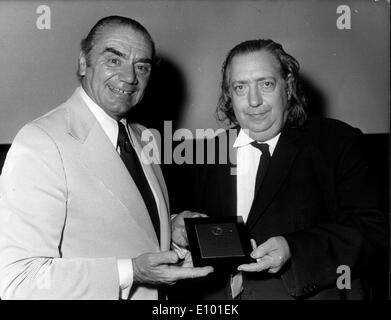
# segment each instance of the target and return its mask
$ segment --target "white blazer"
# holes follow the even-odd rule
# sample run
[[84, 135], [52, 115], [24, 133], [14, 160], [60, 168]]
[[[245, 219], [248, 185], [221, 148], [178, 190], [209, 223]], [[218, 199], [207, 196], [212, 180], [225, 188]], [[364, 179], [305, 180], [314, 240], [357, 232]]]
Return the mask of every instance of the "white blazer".
[[[159, 199], [160, 233], [160, 246], [141, 195], [118, 154], [101, 127], [80, 96], [76, 91], [67, 102], [40, 118], [26, 125], [17, 135], [8, 153], [0, 180], [0, 297], [4, 299], [119, 299], [119, 279], [116, 259], [135, 257], [143, 253], [165, 251], [170, 247], [170, 227], [168, 215], [168, 195], [159, 165], [143, 165], [147, 176]], [[139, 286], [131, 289], [131, 299], [157, 299], [157, 291], [154, 287]], [[136, 125], [129, 128], [137, 150], [141, 153], [142, 143], [140, 138], [143, 127]]]

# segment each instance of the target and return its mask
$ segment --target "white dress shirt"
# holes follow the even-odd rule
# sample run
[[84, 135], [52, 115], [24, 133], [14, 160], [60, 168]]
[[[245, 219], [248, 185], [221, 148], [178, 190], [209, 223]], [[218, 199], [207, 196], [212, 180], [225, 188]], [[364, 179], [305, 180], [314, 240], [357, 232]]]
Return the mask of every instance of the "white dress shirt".
[[[255, 182], [260, 158], [262, 154], [260, 150], [252, 146], [251, 144], [254, 140], [247, 135], [245, 130], [241, 129], [234, 143], [233, 147], [237, 149], [237, 215], [243, 217], [244, 222], [246, 222], [254, 199]], [[272, 156], [281, 133], [269, 140], [261, 142], [268, 144], [270, 155]]]
[[[234, 143], [233, 147], [237, 149], [236, 157], [237, 171], [236, 170], [237, 178], [237, 215], [243, 217], [243, 221], [246, 222], [254, 199], [255, 185], [256, 177], [260, 159], [262, 152], [257, 148], [250, 144], [254, 141], [246, 132], [247, 130], [241, 129]], [[232, 298], [235, 299], [243, 290], [243, 280], [241, 271], [231, 275], [231, 282], [230, 280]], [[280, 136], [280, 133], [269, 140], [261, 142], [268, 144], [270, 155], [272, 156]]]
[[[118, 124], [116, 120], [111, 117], [90, 98], [81, 86], [78, 89], [81, 96], [91, 112], [92, 112], [101, 126], [116, 150], [119, 152], [119, 148], [117, 148], [118, 130], [119, 132]], [[117, 261], [119, 275], [120, 291], [120, 295], [121, 299], [127, 299], [133, 282], [133, 267], [131, 259], [121, 259]], [[159, 208], [159, 200], [154, 189], [149, 181], [148, 181], [157, 205]], [[130, 139], [133, 146], [132, 136], [128, 130], [128, 127], [125, 119], [119, 120], [124, 124]], [[144, 173], [147, 179], [148, 180], [148, 176]], [[139, 159], [140, 161], [140, 155], [138, 154]]]

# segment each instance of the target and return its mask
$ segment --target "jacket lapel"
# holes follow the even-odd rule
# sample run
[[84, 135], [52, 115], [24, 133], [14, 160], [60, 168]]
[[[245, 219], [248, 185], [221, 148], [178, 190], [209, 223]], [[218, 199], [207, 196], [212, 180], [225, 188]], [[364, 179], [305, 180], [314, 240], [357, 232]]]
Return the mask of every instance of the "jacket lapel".
[[258, 193], [254, 195], [254, 199], [247, 222], [248, 229], [251, 229], [263, 214], [280, 188], [291, 169], [291, 167], [298, 153], [300, 147], [302, 143], [302, 139], [298, 139], [301, 135], [298, 129], [293, 129], [287, 128], [282, 131], [280, 138], [275, 149], [268, 169], [262, 185], [258, 191]]
[[[170, 243], [170, 239], [166, 236], [171, 234], [170, 231], [169, 217], [168, 219], [169, 214], [168, 210], [169, 206], [164, 179], [159, 166], [155, 163], [147, 164], [143, 161], [140, 161], [143, 168], [146, 176], [151, 186], [155, 196], [158, 198], [159, 202], [158, 208], [160, 223], [160, 233], [161, 237], [160, 242], [163, 250], [168, 250]], [[149, 159], [148, 155], [144, 153], [144, 147], [146, 143], [141, 140], [142, 133], [141, 128], [134, 124], [129, 124], [129, 131], [135, 148], [138, 154], [143, 156], [144, 155], [146, 159]], [[159, 161], [159, 159], [155, 157], [155, 161]], [[162, 193], [164, 189], [165, 194]], [[158, 150], [155, 147], [154, 150]]]
[[[211, 181], [207, 182], [212, 187], [206, 191], [213, 194], [213, 196], [207, 195], [208, 200], [213, 198], [214, 206], [217, 210], [216, 212], [221, 216], [237, 216], [237, 192], [236, 187], [237, 179], [236, 172], [237, 168], [236, 163], [236, 156], [237, 150], [233, 146], [241, 127], [237, 126], [226, 130], [224, 134], [226, 134], [226, 140], [222, 139], [222, 141], [226, 141], [226, 143], [220, 143], [220, 137], [215, 137], [215, 148], [214, 152], [215, 156], [215, 165], [206, 165], [207, 170], [209, 175], [213, 177]], [[226, 160], [223, 158], [227, 156], [226, 163], [220, 163], [220, 160]], [[220, 148], [225, 148], [224, 152], [220, 152]], [[220, 159], [220, 155], [224, 155], [222, 159]]]
[[71, 97], [68, 112], [68, 124], [69, 134], [82, 143], [80, 155], [80, 162], [91, 174], [101, 181], [108, 191], [116, 197], [126, 209], [127, 211], [146, 233], [154, 244], [158, 243], [155, 233], [142, 197], [117, 152], [96, 119], [85, 104], [80, 95], [76, 93]]
[[[222, 206], [222, 210], [221, 215], [226, 216], [237, 216], [237, 177], [236, 172], [237, 166], [229, 160], [227, 165], [220, 165], [219, 168], [217, 180], [220, 187], [219, 202]], [[233, 159], [236, 159], [236, 154], [237, 150], [230, 144], [229, 147], [234, 157]]]

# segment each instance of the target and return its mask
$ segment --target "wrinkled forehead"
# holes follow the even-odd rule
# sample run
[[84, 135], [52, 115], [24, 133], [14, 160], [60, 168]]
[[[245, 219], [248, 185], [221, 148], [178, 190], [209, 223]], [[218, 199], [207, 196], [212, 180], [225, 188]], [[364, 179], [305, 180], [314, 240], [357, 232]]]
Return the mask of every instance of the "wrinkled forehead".
[[152, 54], [152, 45], [150, 41], [145, 34], [140, 31], [136, 30], [130, 26], [124, 26], [116, 24], [105, 25], [98, 33], [94, 46], [94, 49], [101, 49], [107, 47], [112, 47], [124, 50], [128, 52], [133, 50], [137, 50], [142, 52], [150, 58], [151, 58]]
[[269, 76], [282, 77], [282, 69], [281, 65], [279, 61], [274, 54], [266, 50], [261, 50], [245, 53], [240, 53], [234, 56], [231, 60], [227, 68], [226, 73], [228, 82], [233, 78], [254, 74], [252, 73], [261, 74], [266, 77]]

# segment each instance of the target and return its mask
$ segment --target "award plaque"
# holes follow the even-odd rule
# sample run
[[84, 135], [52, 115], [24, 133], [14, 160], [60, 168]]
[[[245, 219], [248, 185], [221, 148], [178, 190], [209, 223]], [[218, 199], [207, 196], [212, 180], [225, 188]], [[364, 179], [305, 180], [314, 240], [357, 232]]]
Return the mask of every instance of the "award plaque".
[[249, 263], [255, 261], [249, 257], [252, 250], [249, 234], [247, 232], [241, 216], [237, 217], [219, 217], [197, 218], [185, 218], [185, 225], [194, 267], [212, 266], [218, 269], [223, 269], [227, 271], [236, 269], [240, 264]]

